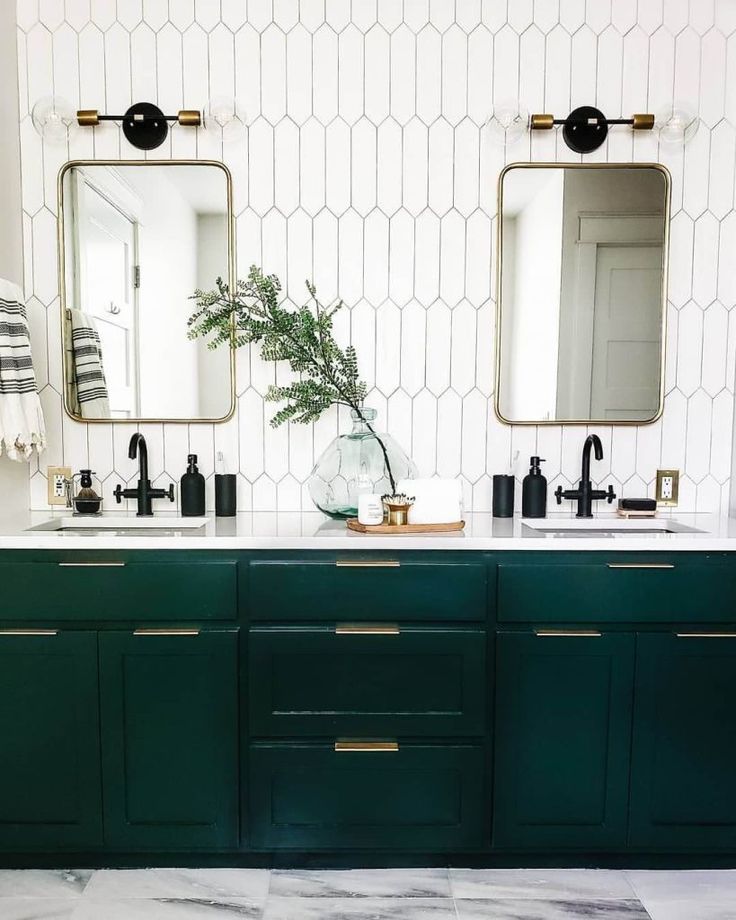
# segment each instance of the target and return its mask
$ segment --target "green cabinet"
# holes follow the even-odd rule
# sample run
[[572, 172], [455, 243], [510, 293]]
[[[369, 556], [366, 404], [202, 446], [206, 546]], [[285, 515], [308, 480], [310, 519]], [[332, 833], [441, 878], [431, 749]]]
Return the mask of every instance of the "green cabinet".
[[634, 636], [625, 634], [550, 632], [500, 635], [497, 640], [496, 759], [493, 843], [502, 848], [555, 848], [618, 849], [626, 844], [628, 785], [634, 655]]
[[332, 744], [286, 744], [257, 744], [250, 749], [250, 845], [257, 849], [373, 849], [418, 851], [475, 849], [487, 842], [487, 817], [483, 798], [484, 752], [481, 746], [461, 745], [399, 745], [397, 750], [336, 750]]
[[249, 636], [250, 731], [253, 736], [277, 737], [332, 736], [479, 736], [485, 733], [486, 673], [485, 669], [486, 631], [481, 629], [436, 628], [358, 625], [354, 624], [340, 627], [277, 627], [252, 629]]
[[0, 631], [0, 847], [5, 850], [24, 851], [92, 848], [102, 843], [96, 634], [92, 632], [60, 632], [53, 630]]
[[632, 773], [630, 842], [633, 846], [667, 850], [736, 850], [736, 635], [720, 635], [715, 632], [708, 634], [679, 634], [639, 635], [638, 646]]
[[100, 676], [105, 842], [112, 850], [228, 849], [238, 846], [238, 758], [237, 675], [237, 635], [236, 631], [160, 630], [131, 632], [108, 632], [100, 633]]

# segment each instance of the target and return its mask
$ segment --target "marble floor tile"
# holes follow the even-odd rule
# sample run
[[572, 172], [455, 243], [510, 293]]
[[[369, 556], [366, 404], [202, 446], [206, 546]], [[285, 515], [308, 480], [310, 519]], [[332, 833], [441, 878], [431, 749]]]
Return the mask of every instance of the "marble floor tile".
[[0, 919], [5, 920], [73, 920], [79, 901], [71, 898], [32, 898], [26, 897], [12, 898], [3, 898], [0, 902]]
[[625, 874], [640, 899], [645, 903], [649, 900], [699, 901], [705, 898], [726, 900], [730, 898], [734, 904], [733, 915], [736, 919], [736, 870], [699, 870], [667, 871], [627, 870]]
[[[71, 920], [260, 920], [263, 915], [263, 902], [244, 899], [233, 898], [220, 900], [150, 899], [126, 899], [101, 901], [85, 899], [77, 903], [74, 911], [70, 916]], [[40, 915], [39, 920], [46, 920], [46, 915]], [[32, 914], [27, 920], [37, 920]]]
[[525, 898], [527, 899], [471, 900], [459, 900], [455, 902], [459, 920], [650, 920], [649, 915], [638, 900], [619, 900], [597, 901], [587, 900], [560, 901]]
[[733, 920], [736, 916], [736, 901], [732, 898], [728, 900], [709, 899], [696, 902], [668, 900], [661, 901], [649, 900], [646, 905], [647, 912], [652, 920]]
[[571, 901], [576, 900], [599, 900], [634, 899], [636, 896], [624, 873], [608, 870], [570, 869], [535, 869], [491, 870], [451, 869], [449, 874], [453, 896], [458, 899], [504, 898], [509, 899], [538, 899]]
[[[48, 898], [59, 899], [80, 897], [88, 883], [92, 874], [92, 870], [0, 870], [0, 899], [11, 898], [32, 898], [37, 899]], [[0, 919], [5, 920], [4, 910], [8, 906], [4, 904], [0, 911]]]
[[404, 869], [382, 870], [355, 869], [351, 870], [272, 870], [270, 892], [274, 896], [290, 897], [395, 898], [450, 898], [451, 894], [447, 869]]
[[84, 892], [85, 897], [101, 900], [134, 899], [194, 899], [206, 901], [218, 901], [241, 898], [264, 900], [268, 893], [270, 870], [217, 868], [213, 869], [161, 869], [98, 870], [92, 876]]
[[448, 898], [425, 899], [419, 898], [312, 898], [270, 897], [266, 903], [262, 920], [456, 920], [455, 908], [452, 900]]

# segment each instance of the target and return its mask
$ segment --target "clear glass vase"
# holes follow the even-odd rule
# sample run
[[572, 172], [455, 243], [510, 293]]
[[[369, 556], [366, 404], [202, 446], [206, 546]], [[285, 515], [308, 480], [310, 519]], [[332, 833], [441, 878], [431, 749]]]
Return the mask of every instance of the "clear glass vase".
[[362, 493], [390, 494], [392, 488], [381, 443], [385, 449], [395, 483], [402, 479], [417, 477], [417, 471], [413, 461], [390, 435], [375, 430], [376, 409], [362, 408], [361, 414], [351, 409], [353, 428], [351, 432], [338, 436], [327, 448], [319, 458], [312, 472], [308, 485], [310, 496], [319, 509], [333, 518], [345, 518], [357, 516], [358, 495]]

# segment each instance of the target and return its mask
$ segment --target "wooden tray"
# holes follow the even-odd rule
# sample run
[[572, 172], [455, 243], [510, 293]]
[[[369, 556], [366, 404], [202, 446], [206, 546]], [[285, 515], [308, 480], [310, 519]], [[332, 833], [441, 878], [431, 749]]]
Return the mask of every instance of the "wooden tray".
[[462, 530], [466, 524], [463, 520], [449, 523], [395, 525], [384, 524], [374, 525], [364, 525], [354, 518], [346, 520], [348, 529], [365, 534], [413, 534], [454, 532]]
[[657, 515], [657, 509], [651, 511], [641, 510], [617, 509], [617, 516], [624, 518], [655, 518]]

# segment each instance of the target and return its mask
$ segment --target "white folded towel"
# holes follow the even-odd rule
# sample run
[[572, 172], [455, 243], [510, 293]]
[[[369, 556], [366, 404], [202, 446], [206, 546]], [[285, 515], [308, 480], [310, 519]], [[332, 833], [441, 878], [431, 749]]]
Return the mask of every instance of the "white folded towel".
[[81, 416], [86, 419], [102, 419], [110, 417], [110, 405], [104, 370], [101, 341], [95, 320], [90, 315], [75, 309], [69, 310], [71, 326], [71, 345], [74, 387], [73, 392], [74, 404], [78, 405]]
[[39, 453], [45, 449], [46, 442], [44, 419], [36, 384], [28, 333], [26, 309], [21, 290], [17, 285], [4, 279], [0, 279], [0, 455], [5, 451], [9, 459], [20, 461], [29, 459], [34, 449]]

